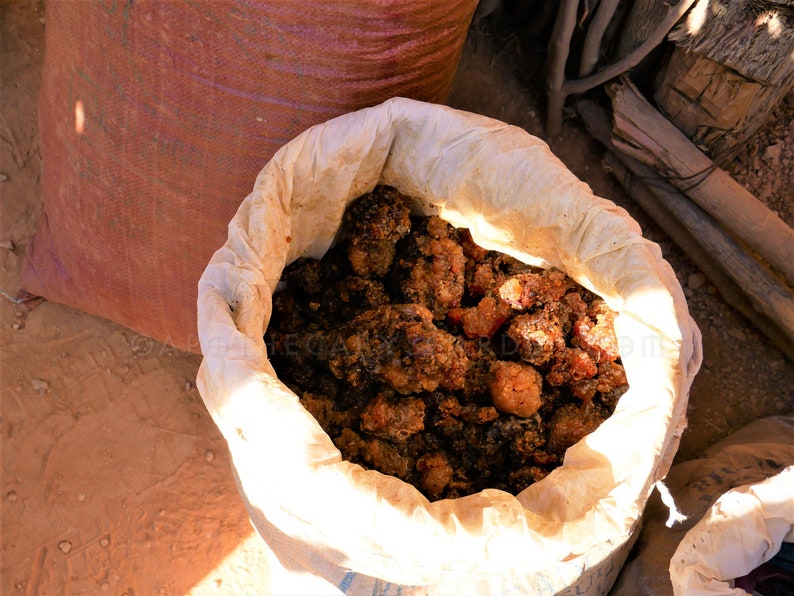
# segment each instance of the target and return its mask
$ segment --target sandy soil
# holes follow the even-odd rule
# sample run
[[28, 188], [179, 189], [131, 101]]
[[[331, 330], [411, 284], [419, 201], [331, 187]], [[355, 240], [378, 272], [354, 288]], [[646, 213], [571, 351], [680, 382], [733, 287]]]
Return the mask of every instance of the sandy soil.
[[[232, 477], [226, 445], [206, 411], [194, 384], [200, 358], [159, 344], [115, 324], [54, 303], [42, 302], [32, 310], [3, 298], [0, 302], [0, 370], [2, 374], [2, 561], [0, 592], [5, 595], [70, 593], [149, 594], [236, 594], [268, 591], [269, 575], [263, 545], [254, 535]], [[0, 8], [2, 47], [2, 104], [0, 108], [0, 161], [2, 208], [0, 287], [9, 297], [17, 296], [20, 261], [40, 210], [39, 181], [41, 165], [36, 110], [43, 49], [44, 16], [42, 2], [3, 2]]]
[[[269, 584], [267, 553], [252, 532], [231, 474], [227, 451], [194, 386], [200, 359], [139, 336], [115, 324], [54, 303], [15, 304], [20, 263], [41, 208], [39, 182], [41, 163], [35, 107], [43, 52], [44, 13], [41, 0], [0, 3], [2, 99], [0, 105], [0, 192], [3, 198], [0, 237], [0, 361], [2, 404], [2, 561], [0, 594], [60, 594], [67, 585], [73, 593], [146, 594], [211, 594], [267, 593]], [[567, 122], [563, 137], [549, 141], [556, 154], [600, 195], [614, 200], [632, 213], [652, 240], [659, 242], [690, 299], [690, 308], [704, 335], [705, 364], [692, 389], [688, 426], [677, 459], [694, 458], [707, 446], [756, 418], [793, 410], [794, 366], [728, 306], [685, 256], [626, 197], [621, 187], [602, 169], [600, 149], [573, 123]], [[513, 39], [494, 44], [486, 34], [473, 33], [465, 50], [450, 104], [498, 118], [542, 136], [542, 99], [533, 83], [539, 75], [524, 67], [532, 62]], [[794, 150], [791, 103], [786, 105], [731, 166], [737, 178], [791, 223]]]

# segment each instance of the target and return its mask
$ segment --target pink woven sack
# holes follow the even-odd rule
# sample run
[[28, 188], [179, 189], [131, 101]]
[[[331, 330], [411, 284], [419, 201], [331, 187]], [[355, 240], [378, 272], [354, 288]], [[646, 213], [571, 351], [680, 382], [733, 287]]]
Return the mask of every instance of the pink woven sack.
[[333, 117], [398, 96], [442, 103], [446, 100], [477, 0], [450, 3], [443, 0], [342, 1], [309, 3], [287, 0], [268, 2], [220, 1], [191, 3], [138, 0], [103, 4], [54, 0], [47, 3], [45, 60], [39, 107], [43, 163], [43, 213], [27, 252], [20, 280], [26, 291], [117, 322], [134, 331], [185, 350], [198, 351], [196, 315], [197, 282], [212, 253], [226, 240], [228, 223], [259, 172], [277, 150], [308, 127]]

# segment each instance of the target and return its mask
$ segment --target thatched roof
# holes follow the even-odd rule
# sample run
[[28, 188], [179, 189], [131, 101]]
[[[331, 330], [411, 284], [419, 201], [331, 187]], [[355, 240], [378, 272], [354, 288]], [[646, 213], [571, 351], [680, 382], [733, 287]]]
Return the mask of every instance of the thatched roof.
[[764, 84], [787, 85], [794, 81], [794, 0], [699, 0], [686, 17], [669, 35], [670, 40], [686, 50], [701, 54], [738, 72], [748, 78]]

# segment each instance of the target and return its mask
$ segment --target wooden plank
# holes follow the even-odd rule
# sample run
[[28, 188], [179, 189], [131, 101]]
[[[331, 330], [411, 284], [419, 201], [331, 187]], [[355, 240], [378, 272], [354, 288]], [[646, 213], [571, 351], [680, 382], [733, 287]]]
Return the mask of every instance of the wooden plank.
[[605, 110], [591, 101], [579, 101], [577, 109], [591, 135], [608, 149], [607, 164], [632, 197], [669, 237], [684, 251], [716, 287], [727, 303], [743, 314], [758, 330], [764, 334], [790, 359], [794, 362], [794, 293], [776, 276], [750, 255], [707, 214], [672, 185], [646, 165], [618, 151], [612, 143], [610, 122]]
[[618, 150], [650, 166], [693, 200], [731, 233], [754, 250], [764, 260], [780, 273], [788, 283], [794, 282], [794, 231], [785, 222], [697, 148], [680, 130], [653, 107], [630, 81], [624, 80], [609, 87], [613, 108], [613, 144]]
[[719, 165], [728, 163], [748, 140], [767, 122], [772, 112], [794, 87], [794, 77], [790, 77], [787, 85], [765, 84], [748, 78], [738, 72], [703, 55], [675, 47], [658, 79], [654, 96], [655, 103], [690, 139]]
[[699, 2], [667, 38], [676, 45], [656, 82], [654, 97], [656, 105], [699, 147], [719, 165], [727, 164], [738, 151], [768, 120], [771, 113], [794, 87], [794, 2], [787, 0], [736, 0], [729, 2]]
[[[794, 361], [794, 296], [775, 276], [758, 268], [749, 255], [720, 230], [703, 223], [708, 216], [673, 187], [659, 177], [647, 178], [654, 173], [646, 167], [642, 175], [634, 174], [616, 154], [609, 152], [606, 163], [631, 196], [668, 236], [686, 253], [717, 289], [726, 302], [744, 315], [754, 327], [770, 339], [790, 360]], [[749, 288], [750, 293], [745, 293], [744, 288]], [[643, 168], [636, 168], [638, 172], [643, 172]]]

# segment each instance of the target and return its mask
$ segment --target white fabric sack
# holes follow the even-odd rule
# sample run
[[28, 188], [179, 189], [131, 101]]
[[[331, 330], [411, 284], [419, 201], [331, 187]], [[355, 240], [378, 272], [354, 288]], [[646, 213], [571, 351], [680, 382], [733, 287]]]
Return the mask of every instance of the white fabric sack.
[[744, 576], [771, 559], [778, 553], [783, 542], [794, 542], [794, 466], [789, 466], [779, 473], [759, 483], [732, 489], [721, 496], [694, 527], [688, 531], [678, 546], [670, 562], [670, 576], [675, 596], [687, 596], [748, 595], [747, 591], [733, 586], [732, 580]]
[[[606, 593], [622, 565], [652, 486], [667, 473], [684, 427], [688, 390], [701, 362], [700, 333], [688, 313], [681, 286], [656, 245], [642, 238], [638, 224], [611, 202], [597, 197], [554, 156], [545, 143], [522, 130], [499, 121], [437, 105], [396, 98], [374, 107], [345, 115], [309, 129], [282, 148], [264, 168], [230, 224], [227, 243], [215, 253], [199, 282], [198, 323], [203, 358], [197, 381], [204, 402], [229, 445], [240, 489], [249, 507], [253, 524], [286, 567], [309, 569], [343, 592], [406, 593], [411, 585], [423, 593]], [[437, 214], [455, 226], [469, 228], [476, 242], [540, 267], [557, 267], [600, 296], [618, 313], [615, 323], [629, 385], [615, 412], [599, 429], [568, 450], [563, 465], [516, 496], [492, 489], [463, 498], [429, 502], [418, 490], [396, 478], [346, 462], [320, 426], [276, 376], [267, 358], [263, 337], [271, 311], [271, 296], [286, 265], [301, 256], [321, 257], [333, 242], [347, 204], [379, 183], [391, 185], [415, 199], [416, 213]]]
[[[684, 538], [704, 517], [717, 500], [729, 491], [743, 486], [756, 485], [794, 465], [794, 415], [768, 417], [756, 420], [713, 445], [695, 459], [679, 463], [672, 467], [664, 481], [675, 507], [672, 512], [657, 496], [650, 499], [643, 515], [643, 526], [631, 559], [624, 567], [611, 593], [612, 596], [633, 596], [637, 594], [652, 594], [656, 596], [672, 596], [674, 591], [670, 573], [676, 573], [680, 578], [696, 569], [671, 571], [671, 562], [675, 552]], [[763, 534], [744, 533], [749, 552], [755, 548], [753, 541], [763, 541]], [[746, 573], [735, 567], [731, 572], [738, 578]], [[789, 499], [794, 498], [794, 489], [789, 488]]]

